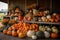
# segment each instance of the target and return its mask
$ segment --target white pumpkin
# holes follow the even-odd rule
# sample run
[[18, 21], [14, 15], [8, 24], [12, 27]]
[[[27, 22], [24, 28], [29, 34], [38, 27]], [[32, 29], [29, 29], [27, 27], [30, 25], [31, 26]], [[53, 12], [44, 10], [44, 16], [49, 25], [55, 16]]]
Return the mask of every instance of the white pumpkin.
[[49, 38], [50, 37], [50, 33], [46, 31], [43, 33], [45, 34], [45, 38]]
[[37, 36], [36, 35], [32, 35], [32, 39], [37, 39]]
[[28, 38], [29, 37], [32, 37], [32, 35], [35, 35], [35, 31], [33, 30], [29, 30], [27, 33]]
[[56, 13], [53, 13], [53, 16], [56, 16]]
[[49, 19], [52, 17], [49, 15], [46, 16], [48, 20]]

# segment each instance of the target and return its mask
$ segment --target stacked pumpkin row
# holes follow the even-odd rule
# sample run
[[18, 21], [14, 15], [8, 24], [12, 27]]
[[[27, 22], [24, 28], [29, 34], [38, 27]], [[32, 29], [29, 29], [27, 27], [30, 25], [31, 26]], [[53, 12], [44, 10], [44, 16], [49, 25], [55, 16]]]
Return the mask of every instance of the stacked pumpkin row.
[[58, 38], [58, 29], [54, 26], [51, 28], [47, 26], [46, 27], [44, 26], [39, 26], [39, 28], [37, 24], [29, 24], [24, 22], [20, 22], [17, 24], [15, 24], [8, 28], [9, 29], [4, 29], [3, 32], [4, 34], [11, 35], [15, 37], [18, 36], [20, 38], [22, 38], [29, 37], [33, 39], [42, 38], [51, 38], [49, 37], [54, 38]]
[[23, 38], [27, 36], [27, 32], [30, 30], [34, 30], [36, 33], [38, 30], [38, 25], [36, 24], [29, 24], [24, 22], [20, 22], [17, 24], [15, 24], [8, 28], [9, 29], [4, 29], [3, 32], [4, 34], [11, 35], [15, 37], [18, 36], [19, 38]]
[[[49, 14], [48, 15], [42, 16], [41, 17], [37, 17], [37, 19], [38, 21], [43, 21], [43, 22], [59, 22], [60, 21], [60, 14], [53, 13], [52, 15]], [[28, 20], [28, 21], [31, 21], [31, 20], [36, 20], [36, 19], [34, 19], [34, 17], [24, 17], [24, 18], [21, 16], [18, 17], [18, 20]], [[37, 13], [38, 15], [41, 15]], [[42, 14], [42, 13], [41, 13]]]
[[38, 21], [49, 22], [59, 22], [60, 20], [60, 14], [53, 13], [52, 15], [48, 15], [44, 16], [38, 18]]

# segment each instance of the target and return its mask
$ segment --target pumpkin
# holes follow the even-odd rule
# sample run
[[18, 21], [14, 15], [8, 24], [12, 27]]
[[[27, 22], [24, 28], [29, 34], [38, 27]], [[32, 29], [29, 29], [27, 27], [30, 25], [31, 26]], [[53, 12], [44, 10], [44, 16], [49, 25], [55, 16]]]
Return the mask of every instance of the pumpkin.
[[50, 37], [50, 33], [46, 31], [43, 33], [45, 34], [45, 38], [49, 38]]
[[27, 36], [23, 33], [21, 31], [20, 33], [19, 31], [18, 36], [19, 38], [23, 38]]
[[45, 30], [49, 32], [50, 34], [51, 32], [51, 28], [49, 26], [45, 26]]
[[12, 31], [9, 30], [7, 33], [8, 35], [12, 35]]
[[17, 33], [21, 32], [19, 31], [21, 30], [17, 30]]
[[33, 30], [29, 30], [27, 33], [28, 38], [29, 37], [32, 37], [32, 35], [35, 35], [35, 31]]
[[4, 29], [3, 32], [3, 34], [7, 34], [8, 30]]
[[56, 19], [55, 18], [55, 22], [58, 22], [60, 20]]
[[17, 36], [17, 32], [13, 30], [12, 31], [12, 36], [16, 37]]
[[51, 33], [51, 38], [58, 38], [58, 34], [56, 33]]
[[42, 21], [46, 21], [46, 17], [42, 16], [44, 17], [41, 17]]
[[37, 37], [40, 38], [44, 38], [44, 32], [40, 31], [39, 31], [37, 32], [36, 33]]
[[11, 26], [10, 28], [9, 26], [8, 30], [12, 30]]
[[32, 35], [32, 39], [37, 39], [37, 36], [36, 35]]

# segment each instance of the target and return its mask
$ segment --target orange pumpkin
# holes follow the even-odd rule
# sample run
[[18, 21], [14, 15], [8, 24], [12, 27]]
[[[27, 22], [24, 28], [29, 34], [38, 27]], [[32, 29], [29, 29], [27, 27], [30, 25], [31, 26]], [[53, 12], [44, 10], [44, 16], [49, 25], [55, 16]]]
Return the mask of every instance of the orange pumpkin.
[[7, 34], [8, 30], [4, 29], [6, 30], [3, 30], [3, 34]]
[[12, 32], [12, 36], [16, 37], [17, 36], [17, 32], [13, 30]]
[[7, 33], [8, 35], [12, 35], [12, 31], [9, 30]]
[[51, 38], [58, 38], [58, 34], [56, 33], [51, 33]]

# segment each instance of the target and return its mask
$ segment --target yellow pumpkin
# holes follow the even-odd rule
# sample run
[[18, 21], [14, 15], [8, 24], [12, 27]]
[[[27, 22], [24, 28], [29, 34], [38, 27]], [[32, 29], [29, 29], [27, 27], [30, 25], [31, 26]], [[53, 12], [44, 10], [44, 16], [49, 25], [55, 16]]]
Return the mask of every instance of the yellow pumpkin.
[[23, 33], [21, 31], [20, 33], [19, 31], [18, 36], [19, 38], [23, 38], [27, 36]]

